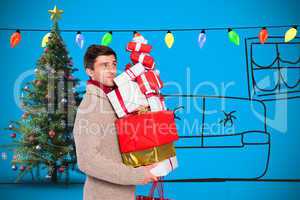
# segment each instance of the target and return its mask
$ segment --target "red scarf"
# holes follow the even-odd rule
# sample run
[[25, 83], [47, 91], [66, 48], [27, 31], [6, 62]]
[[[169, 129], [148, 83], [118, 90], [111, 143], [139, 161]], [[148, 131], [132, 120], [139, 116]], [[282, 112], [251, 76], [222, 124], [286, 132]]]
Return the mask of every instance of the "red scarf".
[[91, 84], [96, 86], [102, 89], [104, 92], [106, 94], [110, 92], [114, 89], [114, 86], [107, 86], [103, 84], [98, 81], [90, 79], [90, 80], [87, 81], [87, 85]]

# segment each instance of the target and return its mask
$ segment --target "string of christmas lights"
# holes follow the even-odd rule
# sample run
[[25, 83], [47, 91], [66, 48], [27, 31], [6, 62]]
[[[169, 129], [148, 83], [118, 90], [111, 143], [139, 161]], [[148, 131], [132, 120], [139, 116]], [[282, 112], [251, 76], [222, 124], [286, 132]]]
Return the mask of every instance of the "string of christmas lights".
[[[113, 33], [122, 32], [134, 32], [132, 33], [141, 32], [166, 32], [164, 40], [168, 48], [172, 48], [175, 40], [174, 32], [178, 32], [199, 31], [198, 39], [197, 40], [200, 48], [203, 48], [205, 43], [207, 39], [207, 31], [228, 31], [228, 35], [229, 41], [238, 46], [240, 43], [240, 37], [237, 31], [238, 30], [259, 29], [258, 38], [262, 44], [266, 42], [268, 38], [269, 34], [269, 29], [281, 28], [285, 28], [287, 29], [284, 36], [284, 41], [289, 42], [296, 38], [297, 34], [297, 29], [299, 25], [271, 25], [269, 26], [251, 26], [225, 27], [217, 27], [195, 28], [185, 28], [163, 29], [114, 29], [110, 30], [104, 29], [89, 29], [83, 30], [65, 29], [59, 30], [62, 32], [71, 32], [76, 33], [75, 40], [76, 44], [81, 48], [83, 48], [85, 39], [83, 33], [91, 32], [96, 33], [104, 33], [101, 40], [101, 44], [108, 46], [112, 42], [113, 38]], [[49, 32], [43, 37], [41, 45], [44, 49], [51, 34], [50, 29], [45, 29], [11, 28], [0, 28], [0, 31], [16, 31], [11, 35], [10, 42], [12, 48], [16, 46], [21, 40], [21, 32]]]

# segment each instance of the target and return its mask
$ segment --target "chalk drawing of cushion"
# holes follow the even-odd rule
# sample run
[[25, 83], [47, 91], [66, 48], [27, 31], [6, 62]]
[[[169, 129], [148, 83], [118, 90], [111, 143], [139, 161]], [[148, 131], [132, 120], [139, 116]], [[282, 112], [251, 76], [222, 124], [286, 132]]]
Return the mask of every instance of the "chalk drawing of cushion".
[[166, 96], [166, 103], [168, 108], [173, 108], [180, 104], [186, 108], [183, 110], [174, 114], [182, 119], [175, 121], [179, 132], [180, 138], [175, 144], [179, 166], [175, 171], [167, 176], [166, 179], [221, 178], [257, 178], [262, 177], [266, 173], [268, 166], [270, 151], [270, 137], [266, 130], [265, 119], [265, 105], [260, 101], [234, 97], [192, 97]]
[[280, 70], [280, 77], [281, 87], [282, 91], [289, 92], [295, 91], [299, 91], [300, 89], [300, 68], [296, 66], [297, 67], [292, 66], [288, 66], [286, 67], [282, 67]]
[[288, 44], [290, 45], [285, 45], [279, 46], [280, 55], [279, 56], [279, 63], [281, 75], [281, 80], [283, 87], [287, 89], [287, 93], [289, 91], [299, 90], [300, 88], [300, 57], [299, 44]]
[[253, 81], [254, 85], [254, 88], [257, 95], [263, 94], [276, 93], [278, 90], [280, 86], [279, 76], [278, 72], [279, 73], [278, 69], [274, 68], [266, 68], [260, 69], [262, 68], [256, 68], [253, 73], [254, 73]]

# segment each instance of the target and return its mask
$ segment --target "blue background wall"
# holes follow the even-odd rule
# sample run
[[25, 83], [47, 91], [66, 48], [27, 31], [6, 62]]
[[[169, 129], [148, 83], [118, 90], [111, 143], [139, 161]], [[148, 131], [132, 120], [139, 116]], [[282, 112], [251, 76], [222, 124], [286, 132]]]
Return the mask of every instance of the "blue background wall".
[[[300, 4], [297, 0], [282, 1], [277, 0], [229, 1], [214, 0], [208, 1], [143, 1], [71, 1], [37, 1], [2, 1], [0, 5], [1, 10], [0, 27], [23, 28], [37, 28], [48, 29], [52, 26], [47, 10], [52, 8], [56, 5], [65, 11], [59, 23], [61, 29], [137, 29], [219, 27], [252, 26], [300, 24]], [[215, 31], [207, 32], [207, 42], [204, 48], [200, 49], [197, 44], [198, 32], [174, 32], [175, 38], [175, 43], [172, 49], [166, 48], [163, 40], [165, 32], [148, 32], [142, 33], [154, 47], [152, 54], [155, 58], [163, 81], [168, 83], [162, 91], [166, 93], [193, 93], [200, 83], [208, 81], [215, 85], [219, 93], [208, 87], [201, 87], [196, 93], [206, 95], [219, 95], [247, 97], [246, 64], [245, 57], [244, 38], [256, 36], [259, 30], [238, 30], [241, 38], [241, 45], [237, 47], [228, 42], [227, 31]], [[286, 106], [280, 102], [270, 102], [266, 103], [268, 110], [268, 130], [271, 134], [272, 144], [271, 151], [270, 166], [265, 178], [283, 179], [288, 178], [300, 179], [300, 159], [299, 150], [300, 140], [298, 119], [300, 99], [292, 99], [287, 102]], [[0, 64], [2, 71], [0, 76], [2, 95], [0, 102], [0, 127], [6, 127], [9, 120], [16, 119], [22, 115], [22, 111], [18, 108], [14, 99], [14, 85], [17, 78], [25, 71], [34, 69], [37, 60], [44, 50], [40, 47], [41, 39], [46, 32], [22, 32], [22, 42], [14, 49], [9, 48], [9, 38], [12, 31], [0, 31]], [[300, 199], [300, 183], [238, 182], [228, 182], [224, 183], [166, 183], [167, 195], [175, 199], [254, 199]], [[37, 195], [46, 199], [81, 199], [82, 193], [82, 185], [72, 185], [68, 187], [56, 186], [6, 185], [2, 184], [0, 188], [0, 195], [6, 199], [31, 199]], [[102, 33], [84, 33], [86, 44], [84, 49], [80, 49], [74, 44], [75, 33], [62, 33], [63, 38], [73, 59], [74, 65], [81, 70], [74, 75], [84, 81], [79, 88], [84, 88], [86, 77], [83, 71], [82, 60], [87, 45], [100, 42]], [[112, 47], [119, 55], [119, 68], [121, 71], [129, 60], [129, 55], [124, 48], [126, 43], [131, 39], [132, 33], [114, 33]], [[0, 160], [0, 177], [2, 182], [12, 181], [15, 173], [11, 171], [9, 163], [12, 154], [8, 154], [8, 160]], [[11, 139], [8, 132], [0, 132], [0, 144], [9, 143]], [[287, 29], [270, 29], [270, 35], [282, 36]], [[299, 45], [288, 57], [293, 60], [298, 58], [300, 54]], [[277, 108], [284, 108], [283, 112], [288, 114], [285, 119], [282, 114], [274, 122], [278, 112]], [[182, 87], [182, 91], [178, 91], [170, 83], [175, 82]], [[230, 85], [225, 94], [221, 94], [222, 90], [222, 84]], [[260, 55], [261, 60], [267, 62], [264, 58], [272, 57], [269, 53]], [[139, 187], [138, 191], [142, 193], [147, 191], [148, 187]], [[195, 160], [191, 165], [201, 167], [202, 163]], [[284, 126], [287, 120], [287, 129], [282, 132], [279, 128]], [[184, 178], [184, 170], [179, 177]], [[190, 74], [190, 80], [186, 74]], [[222, 171], [221, 166], [218, 170]]]

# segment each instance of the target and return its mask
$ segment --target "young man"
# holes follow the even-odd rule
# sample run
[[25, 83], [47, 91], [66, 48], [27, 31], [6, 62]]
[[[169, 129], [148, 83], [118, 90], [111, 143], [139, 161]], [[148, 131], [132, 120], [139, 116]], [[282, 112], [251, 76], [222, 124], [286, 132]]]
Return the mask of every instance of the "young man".
[[145, 184], [151, 181], [155, 181], [158, 179], [149, 172], [154, 166], [134, 168], [123, 164], [118, 144], [118, 140], [116, 130], [114, 123], [117, 117], [106, 95], [114, 86], [113, 80], [116, 75], [117, 65], [117, 57], [115, 52], [109, 47], [98, 45], [92, 45], [88, 48], [84, 58], [84, 65], [86, 72], [90, 78], [87, 83], [86, 93], [78, 109], [73, 130], [76, 147], [77, 160], [79, 169], [87, 175], [84, 187], [84, 200], [134, 200], [135, 185], [141, 184]]

